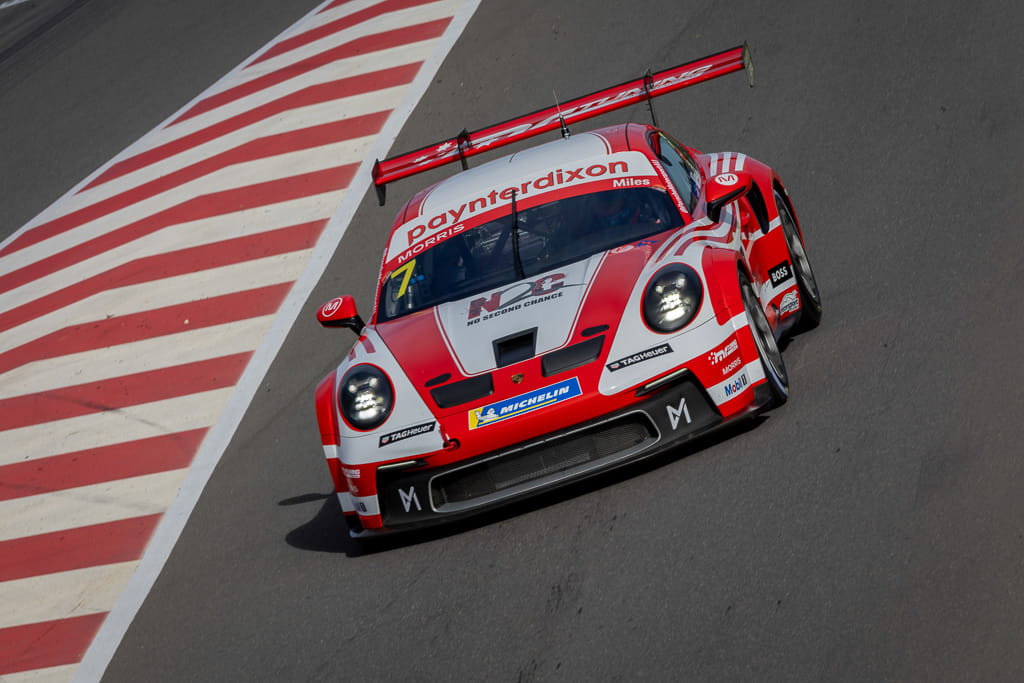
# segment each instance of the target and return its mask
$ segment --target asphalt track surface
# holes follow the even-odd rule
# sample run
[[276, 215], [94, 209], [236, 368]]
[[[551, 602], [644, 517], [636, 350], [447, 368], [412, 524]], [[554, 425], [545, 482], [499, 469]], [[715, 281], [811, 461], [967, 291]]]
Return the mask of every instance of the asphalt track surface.
[[[561, 100], [748, 40], [753, 49], [758, 85], [750, 91], [738, 75], [658, 100], [660, 124], [703, 151], [744, 151], [779, 168], [796, 202], [826, 304], [824, 323], [785, 348], [793, 392], [790, 402], [748, 430], [456, 527], [366, 550], [346, 538], [316, 435], [311, 392], [353, 340], [346, 331], [324, 331], [315, 324], [315, 306], [339, 293], [353, 293], [365, 311], [391, 212], [426, 178], [397, 183], [384, 210], [368, 196], [200, 500], [176, 548], [107, 671], [106, 680], [829, 680], [1024, 680], [1024, 453], [1021, 441], [1024, 371], [1014, 356], [1024, 328], [1021, 296], [1024, 122], [1024, 50], [1016, 35], [1024, 10], [1006, 3], [793, 4], [782, 8], [750, 3], [505, 3], [484, 1], [394, 146], [399, 151], [550, 104], [552, 88]], [[149, 6], [93, 0], [0, 66], [0, 122], [13, 153], [3, 160], [5, 235], [311, 8], [259, 2], [165, 3]], [[640, 107], [608, 122], [647, 115]]]

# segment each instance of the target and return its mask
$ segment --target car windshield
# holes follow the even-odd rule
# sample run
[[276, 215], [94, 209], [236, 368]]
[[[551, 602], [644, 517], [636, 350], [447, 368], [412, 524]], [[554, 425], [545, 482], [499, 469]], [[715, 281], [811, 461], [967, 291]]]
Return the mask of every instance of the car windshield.
[[461, 231], [394, 268], [385, 278], [378, 313], [380, 320], [389, 320], [448, 301], [456, 300], [523, 279], [621, 245], [682, 225], [684, 220], [664, 189], [650, 187], [609, 190], [565, 198], [528, 208], [520, 208], [492, 221]]

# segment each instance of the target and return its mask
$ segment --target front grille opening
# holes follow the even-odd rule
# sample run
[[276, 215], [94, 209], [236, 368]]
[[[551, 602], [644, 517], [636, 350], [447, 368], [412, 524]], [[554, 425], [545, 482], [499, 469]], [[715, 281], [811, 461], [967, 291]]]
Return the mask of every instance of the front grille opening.
[[514, 364], [532, 358], [535, 354], [537, 327], [530, 329], [493, 341], [494, 354], [497, 367], [502, 367]]
[[579, 367], [591, 362], [599, 357], [605, 337], [605, 336], [594, 337], [560, 350], [549, 353], [541, 357], [542, 367], [542, 373], [545, 377]]
[[647, 442], [657, 441], [657, 432], [644, 413], [635, 413], [529, 447], [525, 449], [487, 460], [437, 476], [431, 482], [431, 495], [435, 506], [441, 510], [446, 505], [461, 503], [488, 496], [516, 486], [540, 479], [617, 454], [633, 451]]
[[439, 407], [443, 409], [470, 402], [490, 395], [493, 391], [493, 383], [490, 373], [473, 377], [467, 379], [438, 386], [430, 390], [430, 394]]

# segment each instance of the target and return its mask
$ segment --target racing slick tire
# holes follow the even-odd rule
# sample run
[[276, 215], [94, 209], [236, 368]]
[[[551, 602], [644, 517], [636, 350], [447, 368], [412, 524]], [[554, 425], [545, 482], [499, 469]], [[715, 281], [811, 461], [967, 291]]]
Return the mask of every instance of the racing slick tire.
[[740, 287], [749, 326], [751, 330], [766, 377], [772, 399], [766, 407], [780, 406], [787, 401], [789, 391], [788, 376], [782, 354], [763, 310], [748, 277], [741, 271], [739, 275]]
[[801, 301], [801, 309], [800, 318], [795, 331], [799, 332], [814, 329], [820, 324], [823, 309], [819, 289], [800, 234], [788, 204], [776, 188], [774, 198], [794, 269]]

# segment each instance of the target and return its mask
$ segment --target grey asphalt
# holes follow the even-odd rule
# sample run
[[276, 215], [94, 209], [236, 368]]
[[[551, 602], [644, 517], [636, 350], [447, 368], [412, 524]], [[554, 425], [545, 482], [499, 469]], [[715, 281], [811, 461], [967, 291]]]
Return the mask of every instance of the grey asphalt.
[[312, 2], [283, 3], [266, 0], [156, 0], [149, 2], [126, 2], [122, 0], [31, 0], [0, 11], [0, 239], [6, 238], [108, 160], [148, 132], [314, 7]]
[[[1024, 453], [1020, 439], [1024, 371], [1015, 356], [1024, 327], [1021, 153], [1024, 149], [1024, 49], [1016, 34], [1024, 13], [1017, 3], [851, 3], [499, 2], [485, 0], [395, 145], [404, 150], [551, 103], [632, 77], [749, 40], [759, 83], [752, 91], [736, 75], [658, 100], [661, 125], [702, 151], [743, 151], [776, 166], [790, 187], [827, 306], [822, 326], [786, 347], [793, 398], [754, 427], [509, 511], [367, 552], [345, 537], [316, 435], [312, 389], [353, 341], [348, 332], [321, 330], [313, 315], [319, 302], [349, 292], [368, 310], [375, 267], [392, 213], [426, 178], [396, 183], [386, 210], [368, 196], [197, 506], [174, 552], [108, 669], [106, 680], [376, 680], [1011, 681], [1024, 680]], [[142, 132], [184, 101], [187, 78], [179, 74], [174, 93], [149, 93], [167, 56], [138, 39], [152, 75], [138, 94], [145, 106], [106, 112]], [[72, 153], [51, 190], [58, 193], [102, 146], [122, 143], [84, 128], [83, 160]], [[21, 80], [26, 93], [42, 92], [75, 66], [58, 55]], [[129, 26], [110, 10], [90, 35], [92, 50], [105, 57]], [[75, 121], [56, 121], [51, 157], [75, 136]], [[214, 41], [219, 55], [253, 48], [239, 37]], [[205, 63], [203, 41], [216, 33], [195, 22], [194, 50]], [[199, 4], [163, 9], [186, 27]], [[647, 116], [640, 107], [600, 123]], [[209, 73], [195, 65], [193, 90]]]

